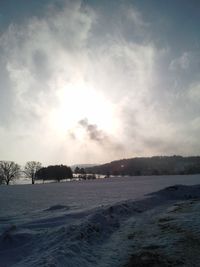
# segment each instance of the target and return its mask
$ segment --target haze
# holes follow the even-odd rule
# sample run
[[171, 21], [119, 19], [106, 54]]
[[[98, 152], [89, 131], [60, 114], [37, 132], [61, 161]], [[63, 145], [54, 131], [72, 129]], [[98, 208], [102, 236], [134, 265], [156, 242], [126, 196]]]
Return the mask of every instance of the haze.
[[101, 163], [120, 158], [157, 155], [200, 155], [199, 135], [200, 131], [200, 24], [200, 2], [196, 0], [185, 0], [163, 1], [149, 0], [121, 1], [117, 0], [103, 1], [25, 0], [0, 0], [0, 151], [2, 160], [13, 160], [22, 164], [30, 160], [40, 161], [44, 164], [61, 163], [69, 164], [82, 163]]

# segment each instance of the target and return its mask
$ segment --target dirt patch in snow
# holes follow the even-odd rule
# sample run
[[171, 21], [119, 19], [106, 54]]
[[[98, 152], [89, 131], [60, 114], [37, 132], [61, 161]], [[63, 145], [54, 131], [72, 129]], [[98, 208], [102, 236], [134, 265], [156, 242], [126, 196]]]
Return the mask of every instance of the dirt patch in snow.
[[124, 267], [145, 267], [149, 266], [153, 267], [162, 266], [171, 266], [200, 267], [200, 253], [199, 255], [200, 247], [200, 200], [195, 199], [193, 200], [187, 200], [175, 203], [165, 208], [160, 212], [156, 213], [156, 209], [150, 214], [142, 219], [143, 221], [139, 222], [134, 229], [134, 233], [130, 233], [128, 238], [133, 240], [133, 252]]
[[143, 251], [137, 254], [133, 254], [130, 259], [129, 262], [123, 267], [162, 267], [181, 266], [183, 262], [179, 260], [174, 261], [166, 258], [167, 257], [163, 257], [163, 255], [156, 252], [149, 250], [145, 250], [147, 251]]

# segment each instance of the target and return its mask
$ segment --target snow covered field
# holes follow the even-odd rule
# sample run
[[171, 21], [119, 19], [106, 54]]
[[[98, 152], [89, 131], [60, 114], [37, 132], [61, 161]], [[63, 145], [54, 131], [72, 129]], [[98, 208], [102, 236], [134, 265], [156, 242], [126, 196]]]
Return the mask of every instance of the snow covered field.
[[[200, 195], [200, 186], [174, 186], [163, 190], [163, 188], [177, 184], [191, 185], [200, 183], [200, 175], [188, 175], [186, 176], [162, 176], [140, 177], [122, 177], [99, 180], [31, 185], [0, 186], [0, 267], [21, 266], [50, 266], [96, 267], [151, 266], [200, 266], [200, 258], [198, 254], [200, 247], [200, 203], [198, 199]], [[155, 194], [145, 195], [155, 191], [159, 191]]]

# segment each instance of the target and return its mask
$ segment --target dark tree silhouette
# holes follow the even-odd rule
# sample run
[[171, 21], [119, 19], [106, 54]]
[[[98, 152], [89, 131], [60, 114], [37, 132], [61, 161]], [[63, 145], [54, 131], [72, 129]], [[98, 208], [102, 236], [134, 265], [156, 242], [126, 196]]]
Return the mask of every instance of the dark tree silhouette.
[[80, 172], [80, 168], [77, 166], [74, 170], [75, 175], [76, 174], [79, 174]]
[[48, 174], [47, 167], [43, 167], [37, 171], [36, 174], [35, 178], [39, 180], [43, 180], [43, 184], [44, 182], [44, 181], [49, 179]]
[[0, 185], [3, 184], [4, 180], [3, 182], [3, 174], [1, 173], [1, 169], [0, 171]]
[[32, 184], [36, 183], [35, 182], [36, 177], [36, 173], [42, 168], [42, 164], [39, 162], [34, 161], [30, 161], [26, 163], [24, 170], [25, 175], [32, 180]]
[[77, 166], [74, 171], [75, 174], [86, 174], [85, 169], [84, 168], [80, 168]]
[[44, 167], [40, 169], [40, 170], [36, 172], [36, 175], [37, 179], [48, 180], [57, 180], [59, 182], [63, 179], [72, 178], [73, 176], [71, 168], [64, 165], [54, 165], [52, 166]]
[[20, 170], [20, 166], [14, 162], [12, 161], [0, 161], [0, 180], [3, 182], [1, 183], [6, 183], [8, 186], [11, 180], [12, 181], [18, 178], [19, 178]]

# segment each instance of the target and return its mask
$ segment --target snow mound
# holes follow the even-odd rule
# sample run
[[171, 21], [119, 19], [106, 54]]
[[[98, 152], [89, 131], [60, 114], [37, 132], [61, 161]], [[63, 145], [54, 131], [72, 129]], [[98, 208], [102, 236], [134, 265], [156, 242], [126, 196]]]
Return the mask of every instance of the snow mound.
[[69, 206], [61, 205], [54, 205], [49, 208], [44, 210], [45, 211], [51, 211], [64, 210], [68, 210], [71, 208]]
[[200, 198], [200, 185], [187, 186], [185, 185], [174, 185], [153, 193], [147, 195], [151, 196], [158, 197], [165, 199], [172, 200], [185, 200], [195, 198]]
[[[174, 258], [171, 258], [169, 251], [179, 242], [179, 248], [183, 250], [181, 240], [190, 236], [190, 241], [195, 243], [196, 251], [200, 249], [200, 245], [195, 238], [195, 234], [200, 237], [200, 203], [198, 199], [200, 196], [200, 185], [194, 186], [174, 185], [150, 194], [143, 199], [137, 201], [129, 200], [110, 205], [98, 207], [85, 211], [72, 211], [68, 206], [62, 205], [54, 205], [43, 211], [34, 215], [31, 220], [23, 221], [18, 220], [16, 224], [11, 225], [4, 229], [0, 237], [0, 263], [3, 263], [3, 267], [51, 267], [64, 267], [68, 266], [75, 267], [79, 266], [84, 267], [93, 267], [152, 266], [174, 266]], [[193, 216], [188, 216], [191, 209], [193, 212]], [[187, 204], [176, 204], [178, 199], [178, 203], [187, 202]], [[194, 235], [189, 235], [192, 228]], [[165, 255], [165, 260], [161, 254]], [[127, 263], [128, 258], [131, 260]]]
[[32, 236], [31, 232], [24, 230], [26, 231], [21, 231], [11, 230], [11, 229], [6, 231], [1, 235], [0, 240], [0, 251], [4, 251], [12, 249], [15, 249], [19, 247], [23, 246], [30, 241], [33, 235]]
[[186, 200], [176, 201], [166, 206], [161, 206], [162, 209], [154, 209], [147, 217], [146, 215], [137, 221], [135, 227], [131, 229], [130, 240], [132, 237], [132, 242], [133, 248], [128, 262], [124, 266], [126, 267], [139, 266], [183, 266], [188, 267], [192, 266], [196, 267], [200, 266], [200, 256], [199, 252], [200, 248], [200, 199], [192, 199], [190, 200]]

